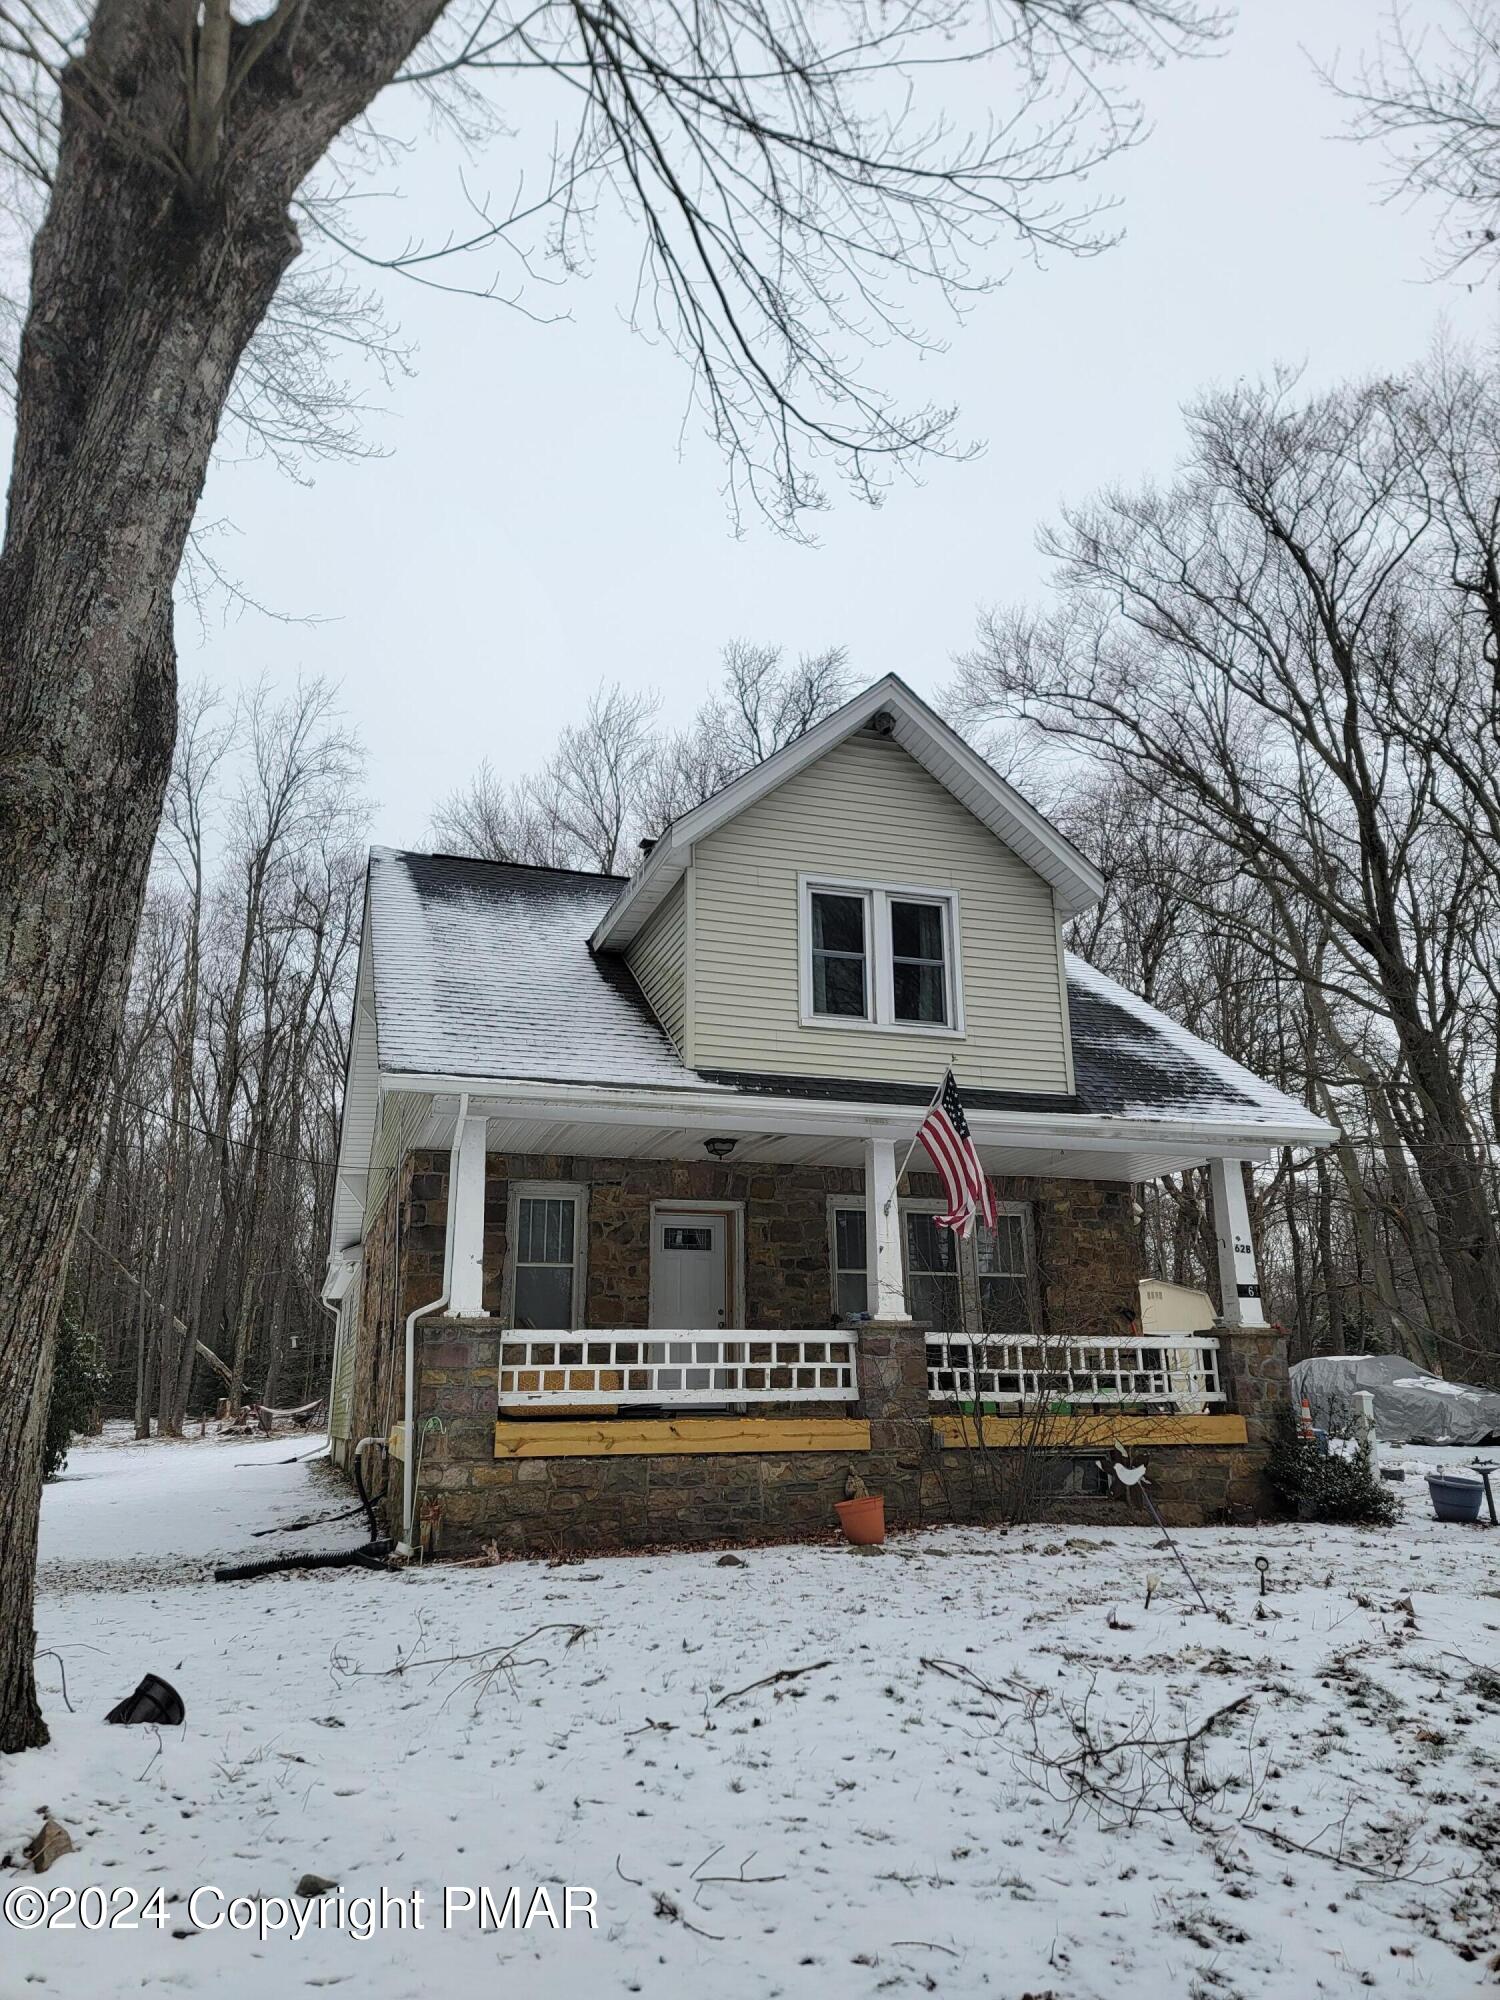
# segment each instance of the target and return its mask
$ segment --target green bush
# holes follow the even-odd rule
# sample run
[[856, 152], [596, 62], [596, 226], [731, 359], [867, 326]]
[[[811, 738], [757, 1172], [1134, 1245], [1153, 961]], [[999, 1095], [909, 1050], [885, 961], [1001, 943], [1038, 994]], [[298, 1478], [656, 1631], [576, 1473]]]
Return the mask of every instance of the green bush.
[[1369, 1456], [1360, 1450], [1348, 1455], [1320, 1455], [1314, 1440], [1301, 1436], [1291, 1409], [1283, 1409], [1267, 1468], [1268, 1481], [1288, 1509], [1302, 1518], [1325, 1523], [1383, 1526], [1392, 1524], [1400, 1513], [1395, 1496], [1381, 1480]]
[[100, 1365], [92, 1339], [83, 1333], [71, 1313], [65, 1308], [59, 1323], [43, 1451], [43, 1478], [50, 1481], [61, 1470], [74, 1435], [89, 1427], [108, 1381], [107, 1373]]

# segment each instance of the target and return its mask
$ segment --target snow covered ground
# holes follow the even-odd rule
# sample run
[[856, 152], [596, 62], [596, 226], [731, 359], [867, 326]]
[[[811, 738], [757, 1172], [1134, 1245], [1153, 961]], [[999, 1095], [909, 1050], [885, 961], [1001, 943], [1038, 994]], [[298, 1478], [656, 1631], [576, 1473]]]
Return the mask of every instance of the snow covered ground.
[[[1212, 1608], [1206, 1614], [1151, 1530], [930, 1531], [864, 1555], [840, 1544], [716, 1553], [384, 1574], [338, 1570], [216, 1586], [208, 1559], [358, 1541], [357, 1520], [293, 1535], [252, 1532], [347, 1504], [310, 1459], [316, 1440], [139, 1445], [111, 1440], [79, 1449], [45, 1499], [39, 1641], [64, 1661], [74, 1714], [64, 1710], [56, 1658], [42, 1661], [53, 1746], [0, 1767], [0, 1853], [17, 1853], [48, 1807], [78, 1846], [41, 1879], [0, 1869], [0, 1887], [165, 1889], [163, 1929], [22, 1931], [0, 1920], [0, 1995], [121, 1996], [160, 1991], [272, 2000], [291, 1990], [344, 1985], [365, 2000], [424, 1994], [830, 1996], [925, 1992], [1082, 2000], [1295, 2000], [1362, 1989], [1446, 1997], [1494, 1990], [1500, 1841], [1500, 1532], [1433, 1522], [1423, 1484], [1407, 1482], [1401, 1525], [1375, 1533], [1287, 1526], [1178, 1536]], [[231, 1897], [286, 1897], [309, 1870], [356, 1896], [424, 1892], [424, 1928], [270, 1935], [206, 1926]], [[443, 1889], [489, 1889], [500, 1911], [510, 1885], [595, 1891], [599, 1928], [547, 1929], [485, 1929], [465, 1906], [443, 1927]], [[179, 1729], [109, 1728], [102, 1714], [150, 1668], [177, 1685], [188, 1713]], [[1134, 1746], [1087, 1769], [1106, 1797], [1079, 1804], [1063, 1769], [1085, 1723], [1098, 1743]], [[477, 1683], [444, 1658], [520, 1642], [515, 1662]], [[1162, 1746], [1245, 1697], [1190, 1754]]]

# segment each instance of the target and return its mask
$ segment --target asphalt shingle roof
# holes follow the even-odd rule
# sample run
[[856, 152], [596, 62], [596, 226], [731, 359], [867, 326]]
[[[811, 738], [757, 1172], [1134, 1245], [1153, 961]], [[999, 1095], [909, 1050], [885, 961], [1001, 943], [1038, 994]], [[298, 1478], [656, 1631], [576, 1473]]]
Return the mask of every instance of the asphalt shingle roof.
[[[687, 1068], [657, 1021], [621, 959], [589, 951], [588, 938], [625, 883], [619, 878], [376, 849], [370, 861], [370, 913], [379, 1058], [384, 1071], [584, 1084], [729, 1090], [757, 1095], [885, 1102], [925, 1101], [922, 1088], [873, 1082]], [[1022, 1109], [1167, 1121], [1231, 1119], [1236, 1126], [1316, 1124], [1306, 1109], [1070, 953], [1067, 968], [1077, 1096], [965, 1090], [972, 1109]]]

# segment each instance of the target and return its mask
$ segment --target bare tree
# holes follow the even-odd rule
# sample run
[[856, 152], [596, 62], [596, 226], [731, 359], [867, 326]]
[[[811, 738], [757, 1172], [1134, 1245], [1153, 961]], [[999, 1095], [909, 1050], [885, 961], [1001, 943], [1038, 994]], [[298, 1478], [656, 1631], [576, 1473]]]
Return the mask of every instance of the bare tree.
[[1375, 1049], [1382, 1113], [1426, 1198], [1451, 1309], [1444, 1360], [1481, 1375], [1500, 1374], [1500, 1245], [1489, 1100], [1497, 1059], [1492, 996], [1484, 979], [1500, 917], [1491, 621], [1485, 612], [1484, 571], [1454, 558], [1474, 522], [1493, 522], [1500, 489], [1494, 458], [1455, 455], [1451, 414], [1482, 393], [1471, 374], [1467, 396], [1453, 396], [1452, 365], [1441, 362], [1403, 378], [1300, 399], [1292, 381], [1210, 397], [1189, 412], [1191, 454], [1171, 489], [1114, 494], [1068, 516], [1045, 543], [1057, 562], [1061, 608], [1052, 615], [991, 614], [964, 672], [961, 692], [979, 715], [1019, 705], [1046, 736], [1089, 752], [1176, 829], [1207, 845], [1263, 892], [1239, 913], [1268, 962], [1312, 995], [1319, 1055]]
[[[956, 296], [988, 277], [990, 245], [1098, 247], [1098, 223], [1067, 199], [1072, 176], [1130, 140], [1138, 123], [1113, 81], [1119, 63], [1189, 47], [1214, 23], [1190, 0], [1010, 0], [998, 10], [950, 5], [819, 11], [799, 0], [681, 9], [653, 0], [562, 0], [512, 16], [481, 0], [285, 0], [238, 20], [229, 0], [100, 0], [76, 13], [6, 0], [0, 11], [0, 156], [41, 207], [16, 373], [16, 434], [0, 580], [0, 956], [0, 1144], [9, 1167], [0, 1207], [0, 1751], [44, 1740], [33, 1677], [32, 1583], [40, 1436], [62, 1279], [90, 1171], [176, 729], [172, 593], [220, 423], [238, 381], [242, 409], [275, 395], [275, 343], [241, 372], [299, 253], [298, 224], [344, 254], [431, 282], [437, 251], [424, 246], [381, 257], [339, 222], [339, 184], [384, 155], [367, 113], [398, 82], [443, 100], [457, 124], [476, 130], [491, 74], [545, 71], [577, 118], [543, 207], [566, 255], [606, 186], [644, 241], [644, 309], [689, 356], [695, 393], [742, 489], [789, 517], [817, 501], [816, 468], [838, 464], [865, 491], [910, 453], [951, 448], [943, 411], [899, 412], [862, 378], [867, 347], [898, 332], [915, 281]], [[994, 127], [971, 143], [946, 128], [937, 89], [945, 63], [985, 58], [1006, 78]], [[513, 203], [441, 250], [485, 254], [525, 222]]]
[[627, 865], [634, 842], [652, 835], [832, 712], [849, 693], [844, 649], [833, 649], [786, 664], [780, 647], [733, 642], [724, 649], [720, 687], [706, 698], [685, 730], [664, 730], [657, 726], [660, 698], [605, 682], [591, 695], [582, 721], [566, 725], [540, 770], [505, 782], [487, 762], [433, 811], [429, 835], [438, 849], [494, 860], [613, 873]]
[[1324, 80], [1349, 104], [1354, 135], [1378, 145], [1392, 163], [1389, 198], [1434, 199], [1440, 208], [1440, 267], [1451, 272], [1471, 264], [1492, 266], [1500, 255], [1500, 9], [1489, 0], [1447, 0], [1443, 20], [1416, 27], [1407, 8], [1392, 7], [1373, 53], [1351, 71], [1324, 70]]

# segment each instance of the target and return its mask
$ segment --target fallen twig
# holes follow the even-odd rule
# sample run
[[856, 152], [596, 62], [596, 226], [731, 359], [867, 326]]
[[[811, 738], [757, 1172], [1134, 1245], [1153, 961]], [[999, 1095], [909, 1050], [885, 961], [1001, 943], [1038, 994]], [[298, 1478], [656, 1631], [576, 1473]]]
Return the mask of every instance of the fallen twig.
[[939, 1658], [923, 1656], [919, 1658], [919, 1666], [959, 1682], [996, 1701], [1023, 1702], [1030, 1693], [1019, 1693], [995, 1687], [985, 1682], [970, 1668], [962, 1664]]
[[831, 1660], [825, 1660], [801, 1667], [780, 1669], [743, 1687], [725, 1694], [714, 1704], [716, 1708], [744, 1695], [762, 1688], [786, 1683], [827, 1668], [834, 1664]]
[[710, 1933], [695, 1925], [683, 1915], [675, 1900], [664, 1892], [654, 1890], [654, 1915], [679, 1924], [691, 1931], [712, 1941], [724, 1941], [723, 1935]]
[[64, 1664], [61, 1656], [54, 1648], [39, 1649], [36, 1655], [37, 1659], [52, 1657], [56, 1662], [59, 1669], [62, 1697], [69, 1714], [76, 1712], [68, 1694]]

